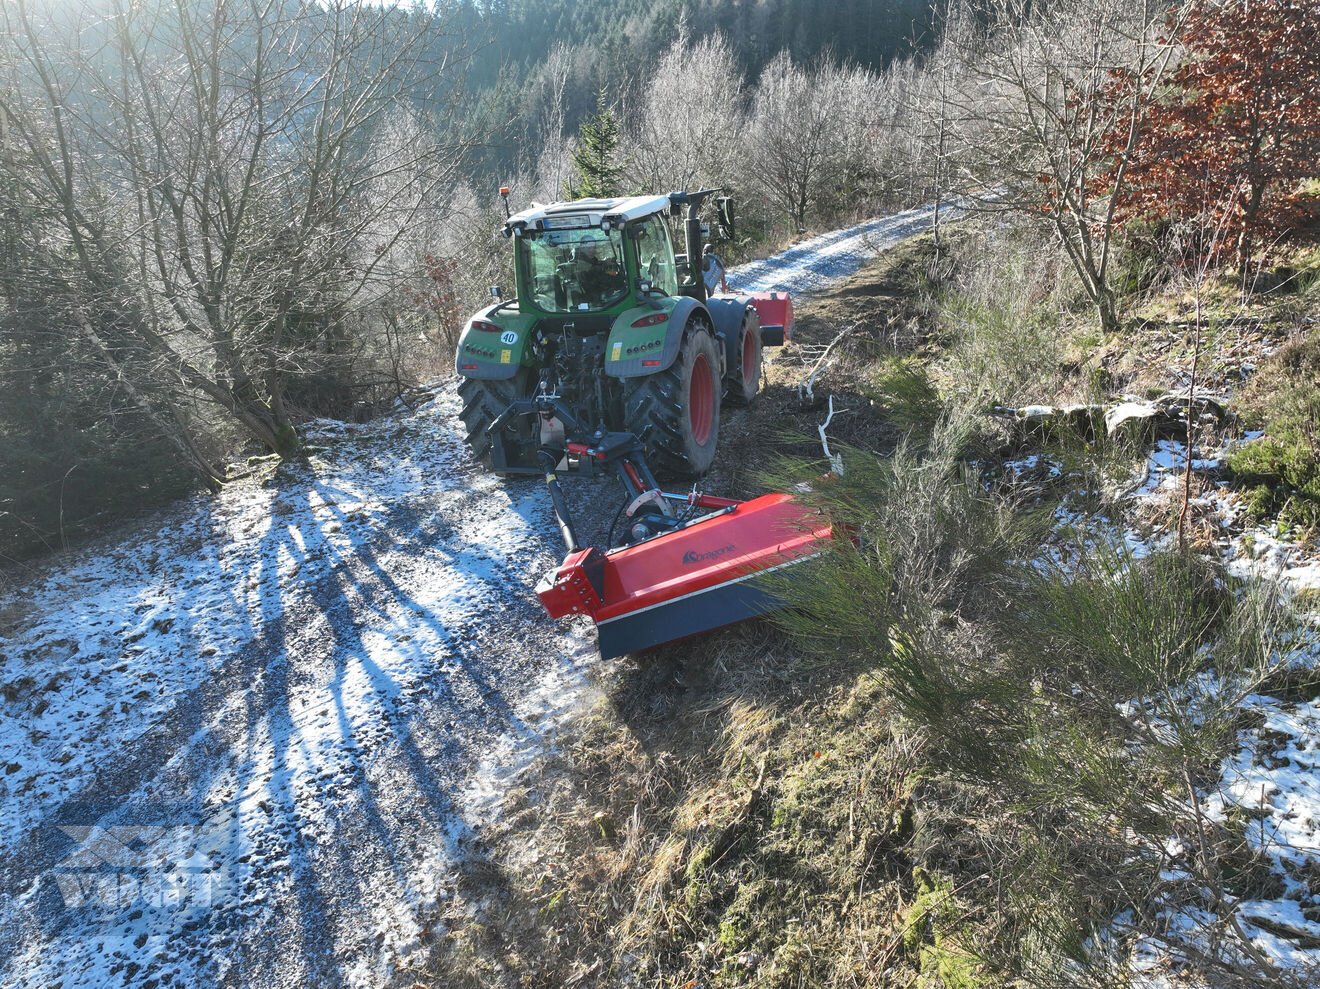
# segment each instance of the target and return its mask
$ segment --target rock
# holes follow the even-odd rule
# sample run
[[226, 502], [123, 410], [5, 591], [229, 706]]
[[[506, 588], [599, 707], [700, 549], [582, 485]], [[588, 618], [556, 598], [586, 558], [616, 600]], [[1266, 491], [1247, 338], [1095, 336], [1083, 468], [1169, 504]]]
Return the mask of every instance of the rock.
[[[1191, 400], [1192, 410], [1197, 419], [1213, 418], [1217, 423], [1222, 423], [1229, 417], [1227, 397], [1197, 392]], [[1186, 417], [1188, 402], [1188, 393], [1185, 388], [1180, 391], [1163, 393], [1153, 403], [1163, 415], [1177, 420], [1181, 423]]]
[[1106, 411], [1104, 418], [1107, 435], [1111, 438], [1123, 440], [1137, 444], [1149, 442], [1155, 438], [1159, 413], [1154, 406], [1142, 403], [1125, 402]]
[[1019, 418], [1027, 420], [1036, 420], [1053, 418], [1059, 410], [1052, 406], [1038, 405], [1031, 405], [1018, 408], [1015, 412]]
[[1014, 411], [1019, 435], [1025, 437], [1044, 437], [1052, 433], [1059, 421], [1059, 410], [1051, 406], [1037, 405], [1019, 407]]

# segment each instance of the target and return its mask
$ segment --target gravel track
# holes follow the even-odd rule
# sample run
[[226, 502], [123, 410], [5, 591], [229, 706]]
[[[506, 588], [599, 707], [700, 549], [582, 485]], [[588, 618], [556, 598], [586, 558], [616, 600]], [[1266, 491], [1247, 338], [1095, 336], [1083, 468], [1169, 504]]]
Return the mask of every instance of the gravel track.
[[[19, 591], [39, 617], [7, 636], [4, 681], [38, 681], [9, 705], [4, 744], [7, 846], [0, 860], [0, 947], [5, 985], [380, 986], [398, 982], [420, 960], [486, 800], [545, 744], [546, 726], [575, 703], [593, 646], [582, 630], [545, 621], [529, 589], [560, 553], [543, 491], [537, 483], [502, 483], [469, 467], [452, 424], [457, 408], [447, 395], [415, 414], [331, 435], [335, 460], [282, 472], [274, 485], [226, 492], [221, 508], [202, 498], [173, 513], [168, 525], [89, 562], [60, 565]], [[214, 536], [236, 531], [247, 537], [217, 548]], [[72, 643], [68, 628], [103, 630]]]

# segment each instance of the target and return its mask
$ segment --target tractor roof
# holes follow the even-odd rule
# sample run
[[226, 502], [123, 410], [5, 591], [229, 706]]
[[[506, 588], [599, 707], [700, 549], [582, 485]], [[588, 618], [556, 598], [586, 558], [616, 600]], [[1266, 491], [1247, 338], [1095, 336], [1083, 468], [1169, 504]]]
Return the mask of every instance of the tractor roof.
[[546, 205], [536, 204], [511, 216], [502, 227], [507, 236], [517, 229], [539, 229], [584, 227], [599, 227], [606, 219], [612, 224], [620, 224], [642, 218], [671, 208], [670, 196], [639, 196], [617, 198], [583, 199]]

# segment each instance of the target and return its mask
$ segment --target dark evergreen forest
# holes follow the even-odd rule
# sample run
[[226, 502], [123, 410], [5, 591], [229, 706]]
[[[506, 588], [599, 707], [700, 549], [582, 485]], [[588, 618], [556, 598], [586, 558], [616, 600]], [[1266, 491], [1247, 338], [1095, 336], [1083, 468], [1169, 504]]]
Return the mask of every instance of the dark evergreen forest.
[[656, 55], [671, 43], [684, 21], [693, 37], [719, 32], [727, 36], [749, 75], [754, 76], [771, 57], [786, 48], [796, 61], [809, 61], [828, 52], [838, 59], [881, 69], [894, 56], [929, 42], [933, 7], [929, 0], [521, 0], [468, 3], [455, 4], [455, 27], [469, 36], [487, 39], [499, 57], [485, 59], [472, 73], [473, 83], [490, 86], [505, 66], [515, 78], [529, 76], [557, 43], [584, 48], [597, 56], [602, 81], [629, 74], [646, 57]]
[[565, 48], [574, 70], [567, 101], [565, 124], [573, 130], [594, 108], [600, 90], [620, 102], [633, 98], [652, 61], [684, 34], [695, 42], [718, 33], [725, 36], [750, 82], [776, 54], [786, 50], [799, 65], [825, 59], [880, 70], [895, 58], [932, 46], [936, 5], [928, 0], [496, 0], [439, 4], [453, 33], [475, 51], [464, 75], [468, 98], [487, 123], [487, 139], [494, 161], [505, 165], [521, 157], [525, 140], [540, 137], [526, 110], [526, 95], [534, 90], [548, 59], [557, 48]]

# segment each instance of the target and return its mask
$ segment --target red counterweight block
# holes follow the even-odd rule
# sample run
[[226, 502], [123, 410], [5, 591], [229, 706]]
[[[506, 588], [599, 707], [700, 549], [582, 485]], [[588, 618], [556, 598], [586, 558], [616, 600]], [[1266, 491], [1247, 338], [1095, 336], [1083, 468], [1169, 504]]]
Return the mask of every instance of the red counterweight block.
[[752, 306], [756, 309], [761, 327], [763, 346], [779, 346], [791, 340], [794, 319], [792, 298], [787, 292], [757, 292], [750, 294]]

